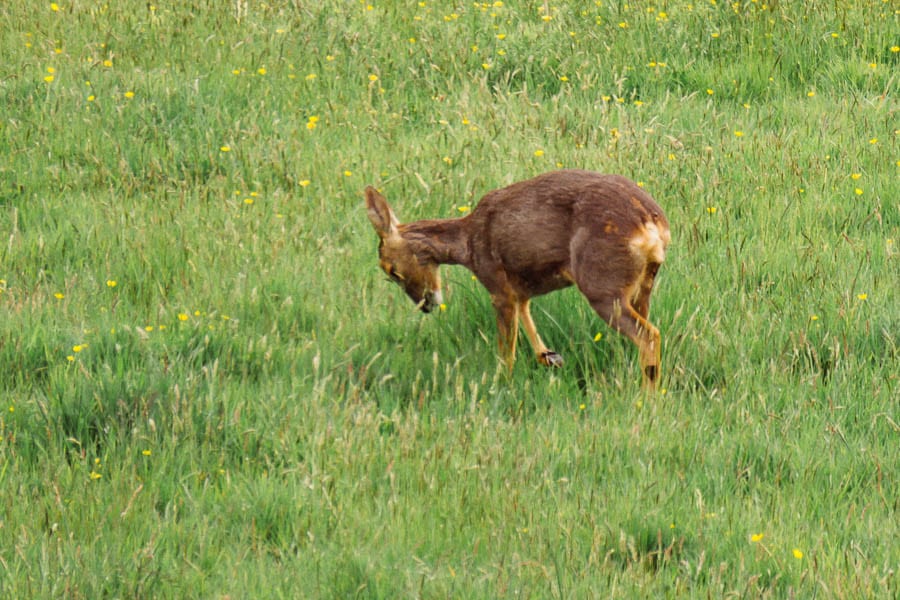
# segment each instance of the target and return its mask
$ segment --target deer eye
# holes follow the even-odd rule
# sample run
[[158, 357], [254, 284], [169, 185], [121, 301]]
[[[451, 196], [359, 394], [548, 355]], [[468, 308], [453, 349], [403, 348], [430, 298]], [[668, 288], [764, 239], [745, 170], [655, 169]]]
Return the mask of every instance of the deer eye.
[[398, 273], [395, 267], [392, 265], [388, 268], [387, 273], [391, 280], [396, 281], [394, 282], [399, 282], [403, 281], [404, 277]]

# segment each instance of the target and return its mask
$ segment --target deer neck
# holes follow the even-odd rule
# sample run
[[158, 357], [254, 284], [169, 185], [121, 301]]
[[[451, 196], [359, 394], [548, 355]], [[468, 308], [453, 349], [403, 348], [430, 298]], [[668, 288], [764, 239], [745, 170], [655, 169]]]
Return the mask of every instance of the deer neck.
[[466, 227], [467, 217], [455, 219], [438, 219], [417, 221], [400, 225], [401, 236], [409, 243], [412, 250], [418, 258], [439, 264], [457, 264], [465, 266], [469, 265], [469, 237]]

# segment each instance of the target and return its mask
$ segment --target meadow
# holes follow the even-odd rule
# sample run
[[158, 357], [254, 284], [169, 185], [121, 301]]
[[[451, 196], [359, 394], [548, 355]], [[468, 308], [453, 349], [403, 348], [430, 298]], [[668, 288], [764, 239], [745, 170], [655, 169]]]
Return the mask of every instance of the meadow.
[[[889, 598], [900, 596], [900, 102], [900, 10], [889, 0], [802, 3], [750, 0], [537, 2], [184, 1], [6, 0], [0, 4], [0, 556], [0, 598], [636, 598], [640, 597]], [[650, 317], [663, 335], [661, 390], [643, 394], [634, 346], [605, 326], [573, 288], [534, 300], [534, 317], [545, 341], [567, 359], [563, 369], [541, 369], [524, 344], [511, 374], [498, 365], [494, 316], [486, 292], [460, 267], [444, 267], [446, 310], [424, 316], [378, 271], [375, 235], [364, 212], [363, 187], [380, 188], [402, 219], [462, 216], [492, 189], [556, 168], [584, 168], [631, 177], [659, 201], [671, 222], [672, 241], [654, 293]]]

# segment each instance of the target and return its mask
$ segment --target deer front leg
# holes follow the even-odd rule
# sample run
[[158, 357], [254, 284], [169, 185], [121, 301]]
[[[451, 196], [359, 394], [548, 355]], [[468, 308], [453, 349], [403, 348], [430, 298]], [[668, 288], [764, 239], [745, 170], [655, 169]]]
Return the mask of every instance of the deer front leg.
[[519, 303], [512, 296], [501, 294], [492, 295], [492, 303], [496, 312], [498, 331], [498, 342], [500, 357], [511, 372], [514, 364], [518, 330]]
[[562, 356], [556, 352], [549, 349], [544, 343], [538, 333], [530, 313], [530, 299], [527, 299], [521, 303], [520, 314], [523, 326], [530, 343], [537, 357], [538, 362], [544, 366], [559, 367], [563, 366], [564, 362]]

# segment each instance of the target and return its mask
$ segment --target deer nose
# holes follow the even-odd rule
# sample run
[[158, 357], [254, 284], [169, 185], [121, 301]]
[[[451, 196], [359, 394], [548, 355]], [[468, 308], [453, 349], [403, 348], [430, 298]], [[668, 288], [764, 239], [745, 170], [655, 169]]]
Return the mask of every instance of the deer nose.
[[440, 290], [427, 291], [421, 303], [421, 310], [425, 313], [429, 313], [436, 307], [442, 303], [442, 294]]

